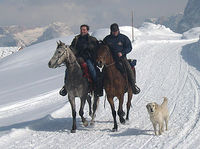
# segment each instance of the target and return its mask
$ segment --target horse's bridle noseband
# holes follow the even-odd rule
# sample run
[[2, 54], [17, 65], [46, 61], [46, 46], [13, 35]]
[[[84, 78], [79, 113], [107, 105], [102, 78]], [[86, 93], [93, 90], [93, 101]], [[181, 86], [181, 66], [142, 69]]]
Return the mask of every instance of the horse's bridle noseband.
[[[58, 60], [64, 55], [65, 55], [66, 51], [65, 49], [64, 52], [59, 56], [58, 57], [55, 63], [57, 64]], [[65, 65], [62, 65], [62, 62], [58, 67], [61, 67]]]
[[[67, 50], [65, 49], [63, 53], [59, 56], [58, 57], [55, 63], [57, 63], [60, 58], [64, 55], [65, 55]], [[64, 64], [63, 65], [64, 62], [58, 66], [59, 67], [65, 66], [65, 64], [74, 64], [76, 63], [76, 61], [71, 63], [69, 62], [65, 62], [66, 63]], [[66, 45], [65, 44], [66, 48], [70, 48]]]

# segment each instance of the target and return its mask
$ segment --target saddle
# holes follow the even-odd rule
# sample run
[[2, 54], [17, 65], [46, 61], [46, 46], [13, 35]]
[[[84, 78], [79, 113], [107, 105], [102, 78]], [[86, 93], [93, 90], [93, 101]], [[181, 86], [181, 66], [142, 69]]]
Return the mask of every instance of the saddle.
[[135, 73], [135, 68], [137, 61], [136, 59], [128, 59], [128, 63], [129, 62], [134, 73]]
[[91, 76], [89, 72], [88, 66], [87, 66], [86, 62], [82, 62], [81, 65], [80, 65], [83, 73], [83, 77], [85, 77], [88, 81], [90, 85], [93, 83], [92, 77]]
[[[136, 75], [135, 70], [135, 68], [137, 61], [136, 59], [128, 59], [128, 61], [134, 73], [134, 75]], [[125, 78], [126, 76], [125, 75], [127, 74], [123, 73], [127, 71], [124, 69], [127, 69], [123, 66], [122, 62], [119, 62], [119, 65], [122, 65], [120, 66], [122, 70], [123, 69], [123, 71], [121, 70], [119, 70], [122, 74]]]
[[83, 73], [83, 77], [84, 77], [88, 80], [89, 88], [90, 92], [94, 91], [94, 95], [97, 97], [103, 96], [103, 80], [102, 82], [103, 77], [103, 73], [98, 73], [98, 72], [97, 70], [98, 76], [96, 83], [94, 83], [94, 81], [92, 79], [91, 75], [90, 75], [88, 67], [86, 62], [82, 62], [80, 65]]

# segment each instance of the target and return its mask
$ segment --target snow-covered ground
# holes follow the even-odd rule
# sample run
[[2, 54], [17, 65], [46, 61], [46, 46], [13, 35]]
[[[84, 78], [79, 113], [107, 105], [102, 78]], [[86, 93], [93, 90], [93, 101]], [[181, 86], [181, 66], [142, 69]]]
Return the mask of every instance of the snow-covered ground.
[[[200, 58], [199, 54], [200, 44], [196, 38], [182, 39], [182, 35], [174, 33], [163, 26], [146, 23], [140, 28], [135, 30], [135, 41], [133, 44], [134, 50], [127, 56], [130, 58], [135, 58], [138, 62], [136, 67], [137, 71], [137, 83], [141, 90], [141, 94], [133, 96], [130, 115], [130, 119], [125, 125], [119, 124], [119, 128], [118, 132], [110, 132], [113, 125], [113, 120], [109, 104], [107, 101], [104, 109], [104, 97], [100, 98], [100, 102], [97, 114], [95, 126], [84, 127], [79, 116], [77, 116], [77, 124], [78, 128], [75, 134], [70, 133], [72, 123], [71, 112], [71, 108], [67, 98], [59, 96], [58, 91], [63, 86], [64, 71], [64, 67], [53, 70], [48, 68], [47, 64], [56, 49], [56, 39], [31, 46], [0, 60], [0, 148], [34, 148], [38, 149], [55, 148], [115, 148], [133, 148], [137, 149], [146, 148], [164, 148], [168, 149], [175, 148], [200, 148], [200, 74]], [[155, 136], [149, 118], [146, 108], [147, 103], [154, 101], [160, 104], [163, 96], [168, 97], [169, 101], [168, 107], [170, 112], [169, 131], [165, 132], [162, 136]], [[100, 29], [93, 32], [93, 35], [100, 39], [109, 33], [109, 29]], [[131, 38], [131, 27], [120, 27], [121, 32], [125, 34]], [[68, 36], [59, 39], [69, 45], [74, 36]], [[85, 113], [88, 120], [90, 120], [88, 113], [88, 107], [86, 103]], [[77, 104], [77, 110], [79, 107], [79, 100], [76, 100]], [[115, 99], [116, 109], [119, 102]]]
[[2, 58], [14, 53], [15, 52], [19, 50], [19, 47], [0, 47], [0, 58]]

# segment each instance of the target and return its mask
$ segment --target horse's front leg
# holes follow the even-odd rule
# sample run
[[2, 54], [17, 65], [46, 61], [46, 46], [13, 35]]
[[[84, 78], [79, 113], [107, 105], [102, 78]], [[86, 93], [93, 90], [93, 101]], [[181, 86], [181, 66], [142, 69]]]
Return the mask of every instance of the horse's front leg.
[[113, 132], [117, 131], [118, 127], [116, 119], [116, 113], [114, 104], [113, 97], [108, 97], [108, 101], [110, 104], [111, 108], [114, 121], [114, 128], [112, 130]]
[[94, 96], [96, 97], [94, 97], [93, 108], [92, 119], [90, 124], [93, 125], [94, 125], [94, 120], [96, 116], [96, 112], [99, 100], [99, 97]]
[[89, 114], [92, 118], [92, 114], [91, 103], [91, 96], [89, 95], [87, 95], [87, 100], [89, 107]]
[[69, 99], [71, 106], [73, 119], [73, 123], [71, 133], [75, 133], [77, 128], [76, 125], [76, 108], [75, 101], [75, 97], [70, 97], [69, 95]]
[[87, 96], [88, 95], [81, 97], [81, 104], [79, 112], [79, 116], [80, 115], [84, 126], [87, 127], [88, 125], [88, 121], [84, 118], [83, 114], [84, 116], [84, 111], [83, 111], [85, 104]]
[[125, 124], [125, 119], [123, 118], [125, 114], [125, 111], [124, 113], [123, 109], [124, 95], [123, 94], [119, 96], [118, 95], [119, 103], [118, 115], [120, 119], [120, 122], [123, 124]]

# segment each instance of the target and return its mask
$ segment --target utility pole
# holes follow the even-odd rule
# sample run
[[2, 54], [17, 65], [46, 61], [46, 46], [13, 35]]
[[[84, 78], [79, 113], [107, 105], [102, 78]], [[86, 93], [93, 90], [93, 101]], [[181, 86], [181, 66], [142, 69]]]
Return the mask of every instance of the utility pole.
[[132, 18], [132, 44], [134, 41], [134, 30], [133, 17], [133, 9], [131, 14]]

